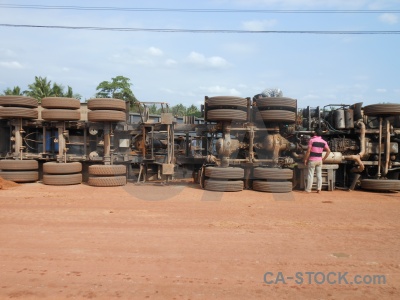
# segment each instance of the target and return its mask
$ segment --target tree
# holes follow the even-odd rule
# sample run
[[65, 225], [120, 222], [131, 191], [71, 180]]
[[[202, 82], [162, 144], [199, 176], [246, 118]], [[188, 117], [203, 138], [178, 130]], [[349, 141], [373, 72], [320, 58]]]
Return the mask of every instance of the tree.
[[96, 97], [101, 98], [113, 98], [125, 100], [130, 102], [131, 109], [133, 108], [135, 103], [138, 102], [134, 94], [131, 89], [130, 79], [123, 76], [118, 76], [113, 78], [109, 81], [104, 81], [99, 84], [96, 89], [97, 90]]
[[159, 108], [155, 105], [157, 104], [152, 104], [152, 105], [148, 107], [149, 111], [149, 114], [160, 114], [161, 112], [161, 108]]
[[64, 97], [73, 98], [81, 100], [82, 96], [80, 94], [76, 93], [74, 93], [72, 87], [68, 86], [67, 91], [68, 92], [64, 93]]
[[56, 83], [51, 84], [51, 81], [48, 81], [46, 77], [43, 78], [39, 76], [35, 76], [35, 82], [29, 85], [28, 86], [28, 90], [23, 92], [26, 95], [32, 97], [36, 99], [40, 102], [42, 98], [49, 97], [67, 97], [72, 98], [81, 99], [81, 94], [74, 94], [72, 89], [69, 85], [66, 94], [64, 91], [64, 85]]
[[39, 76], [35, 76], [35, 80], [33, 84], [28, 85], [28, 90], [23, 92], [27, 95], [36, 99], [40, 102], [42, 98], [49, 97], [53, 96], [51, 86], [51, 81], [47, 81], [46, 77], [43, 78]]
[[24, 95], [24, 93], [19, 86], [14, 86], [14, 88], [12, 89], [8, 88], [5, 90], [3, 92], [4, 95], [15, 95], [20, 96]]
[[178, 104], [174, 106], [173, 106], [171, 110], [172, 114], [175, 116], [185, 116], [186, 114], [187, 109], [186, 108], [183, 104]]
[[186, 115], [189, 116], [201, 117], [201, 112], [198, 108], [198, 107], [192, 104], [188, 109], [187, 107]]

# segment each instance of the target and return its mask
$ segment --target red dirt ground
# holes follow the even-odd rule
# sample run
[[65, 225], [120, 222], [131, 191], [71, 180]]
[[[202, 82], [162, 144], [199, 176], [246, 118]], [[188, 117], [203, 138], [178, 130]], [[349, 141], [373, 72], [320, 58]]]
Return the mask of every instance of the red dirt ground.
[[[174, 183], [168, 186], [149, 184], [112, 188], [94, 188], [84, 184], [64, 187], [33, 183], [0, 191], [0, 298], [38, 299], [90, 298], [97, 299], [371, 299], [400, 299], [400, 194], [338, 191], [308, 194], [296, 191], [289, 194], [269, 194], [250, 191], [235, 193], [216, 193], [204, 191], [193, 184]], [[348, 272], [346, 279], [350, 282], [356, 274], [363, 276], [386, 275], [386, 284], [308, 283], [306, 272]], [[267, 271], [275, 274], [266, 276], [267, 281], [273, 280], [280, 274], [286, 278], [302, 271], [304, 281], [301, 285], [290, 279], [273, 284], [264, 283], [264, 275]]]

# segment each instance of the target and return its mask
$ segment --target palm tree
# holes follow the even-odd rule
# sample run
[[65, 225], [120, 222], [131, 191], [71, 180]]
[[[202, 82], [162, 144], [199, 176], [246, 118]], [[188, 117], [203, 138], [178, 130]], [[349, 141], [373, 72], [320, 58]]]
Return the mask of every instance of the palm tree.
[[82, 97], [81, 95], [77, 93], [73, 93], [73, 91], [72, 87], [68, 86], [67, 91], [68, 92], [64, 93], [64, 97], [79, 99], [79, 101]]
[[5, 90], [3, 92], [4, 95], [15, 95], [20, 96], [24, 95], [24, 93], [19, 86], [14, 86], [14, 88], [12, 89], [8, 88]]
[[35, 82], [29, 85], [28, 86], [28, 90], [23, 92], [27, 95], [34, 98], [41, 102], [41, 99], [46, 97], [50, 97], [54, 95], [52, 91], [51, 85], [51, 81], [47, 81], [46, 77], [43, 78], [39, 76], [35, 76]]

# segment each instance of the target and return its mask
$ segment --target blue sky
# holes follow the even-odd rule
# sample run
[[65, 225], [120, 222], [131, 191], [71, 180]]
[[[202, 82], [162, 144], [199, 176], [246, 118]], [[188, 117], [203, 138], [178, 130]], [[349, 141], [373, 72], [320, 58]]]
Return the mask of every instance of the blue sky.
[[[99, 31], [0, 27], [0, 91], [17, 85], [24, 89], [38, 76], [46, 77], [51, 81], [70, 86], [85, 99], [93, 97], [100, 82], [121, 75], [131, 79], [133, 92], [140, 101], [163, 101], [171, 104], [198, 105], [204, 101], [204, 96], [228, 95], [251, 97], [267, 88], [280, 88], [285, 96], [298, 99], [298, 107], [344, 103], [348, 104], [363, 101], [364, 105], [382, 102], [400, 103], [400, 35], [342, 35], [234, 33], [176, 33]], [[265, 13], [204, 13], [60, 10], [15, 9], [0, 7], [1, 24], [151, 28], [262, 30], [350, 30], [361, 31], [400, 30], [400, 14], [390, 12], [375, 14], [287, 14]], [[131, 1], [50, 1], [40, 0], [22, 1], [0, 0], [0, 4], [23, 4], [139, 8], [196, 8], [254, 10], [290, 9], [331, 10], [400, 10], [400, 0], [275, 0]]]

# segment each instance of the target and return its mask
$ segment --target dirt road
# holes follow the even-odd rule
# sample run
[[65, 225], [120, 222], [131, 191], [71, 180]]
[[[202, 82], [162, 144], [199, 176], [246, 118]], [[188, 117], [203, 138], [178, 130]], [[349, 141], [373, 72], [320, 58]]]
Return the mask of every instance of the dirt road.
[[[97, 299], [119, 298], [124, 299], [400, 299], [400, 194], [338, 191], [308, 194], [297, 192], [282, 195], [245, 191], [238, 193], [215, 193], [203, 191], [193, 184], [176, 183], [166, 186], [152, 184], [140, 185], [129, 184], [125, 187], [111, 188], [95, 188], [85, 185], [61, 187], [36, 183], [0, 190], [0, 298]], [[373, 284], [372, 279], [382, 280]]]

